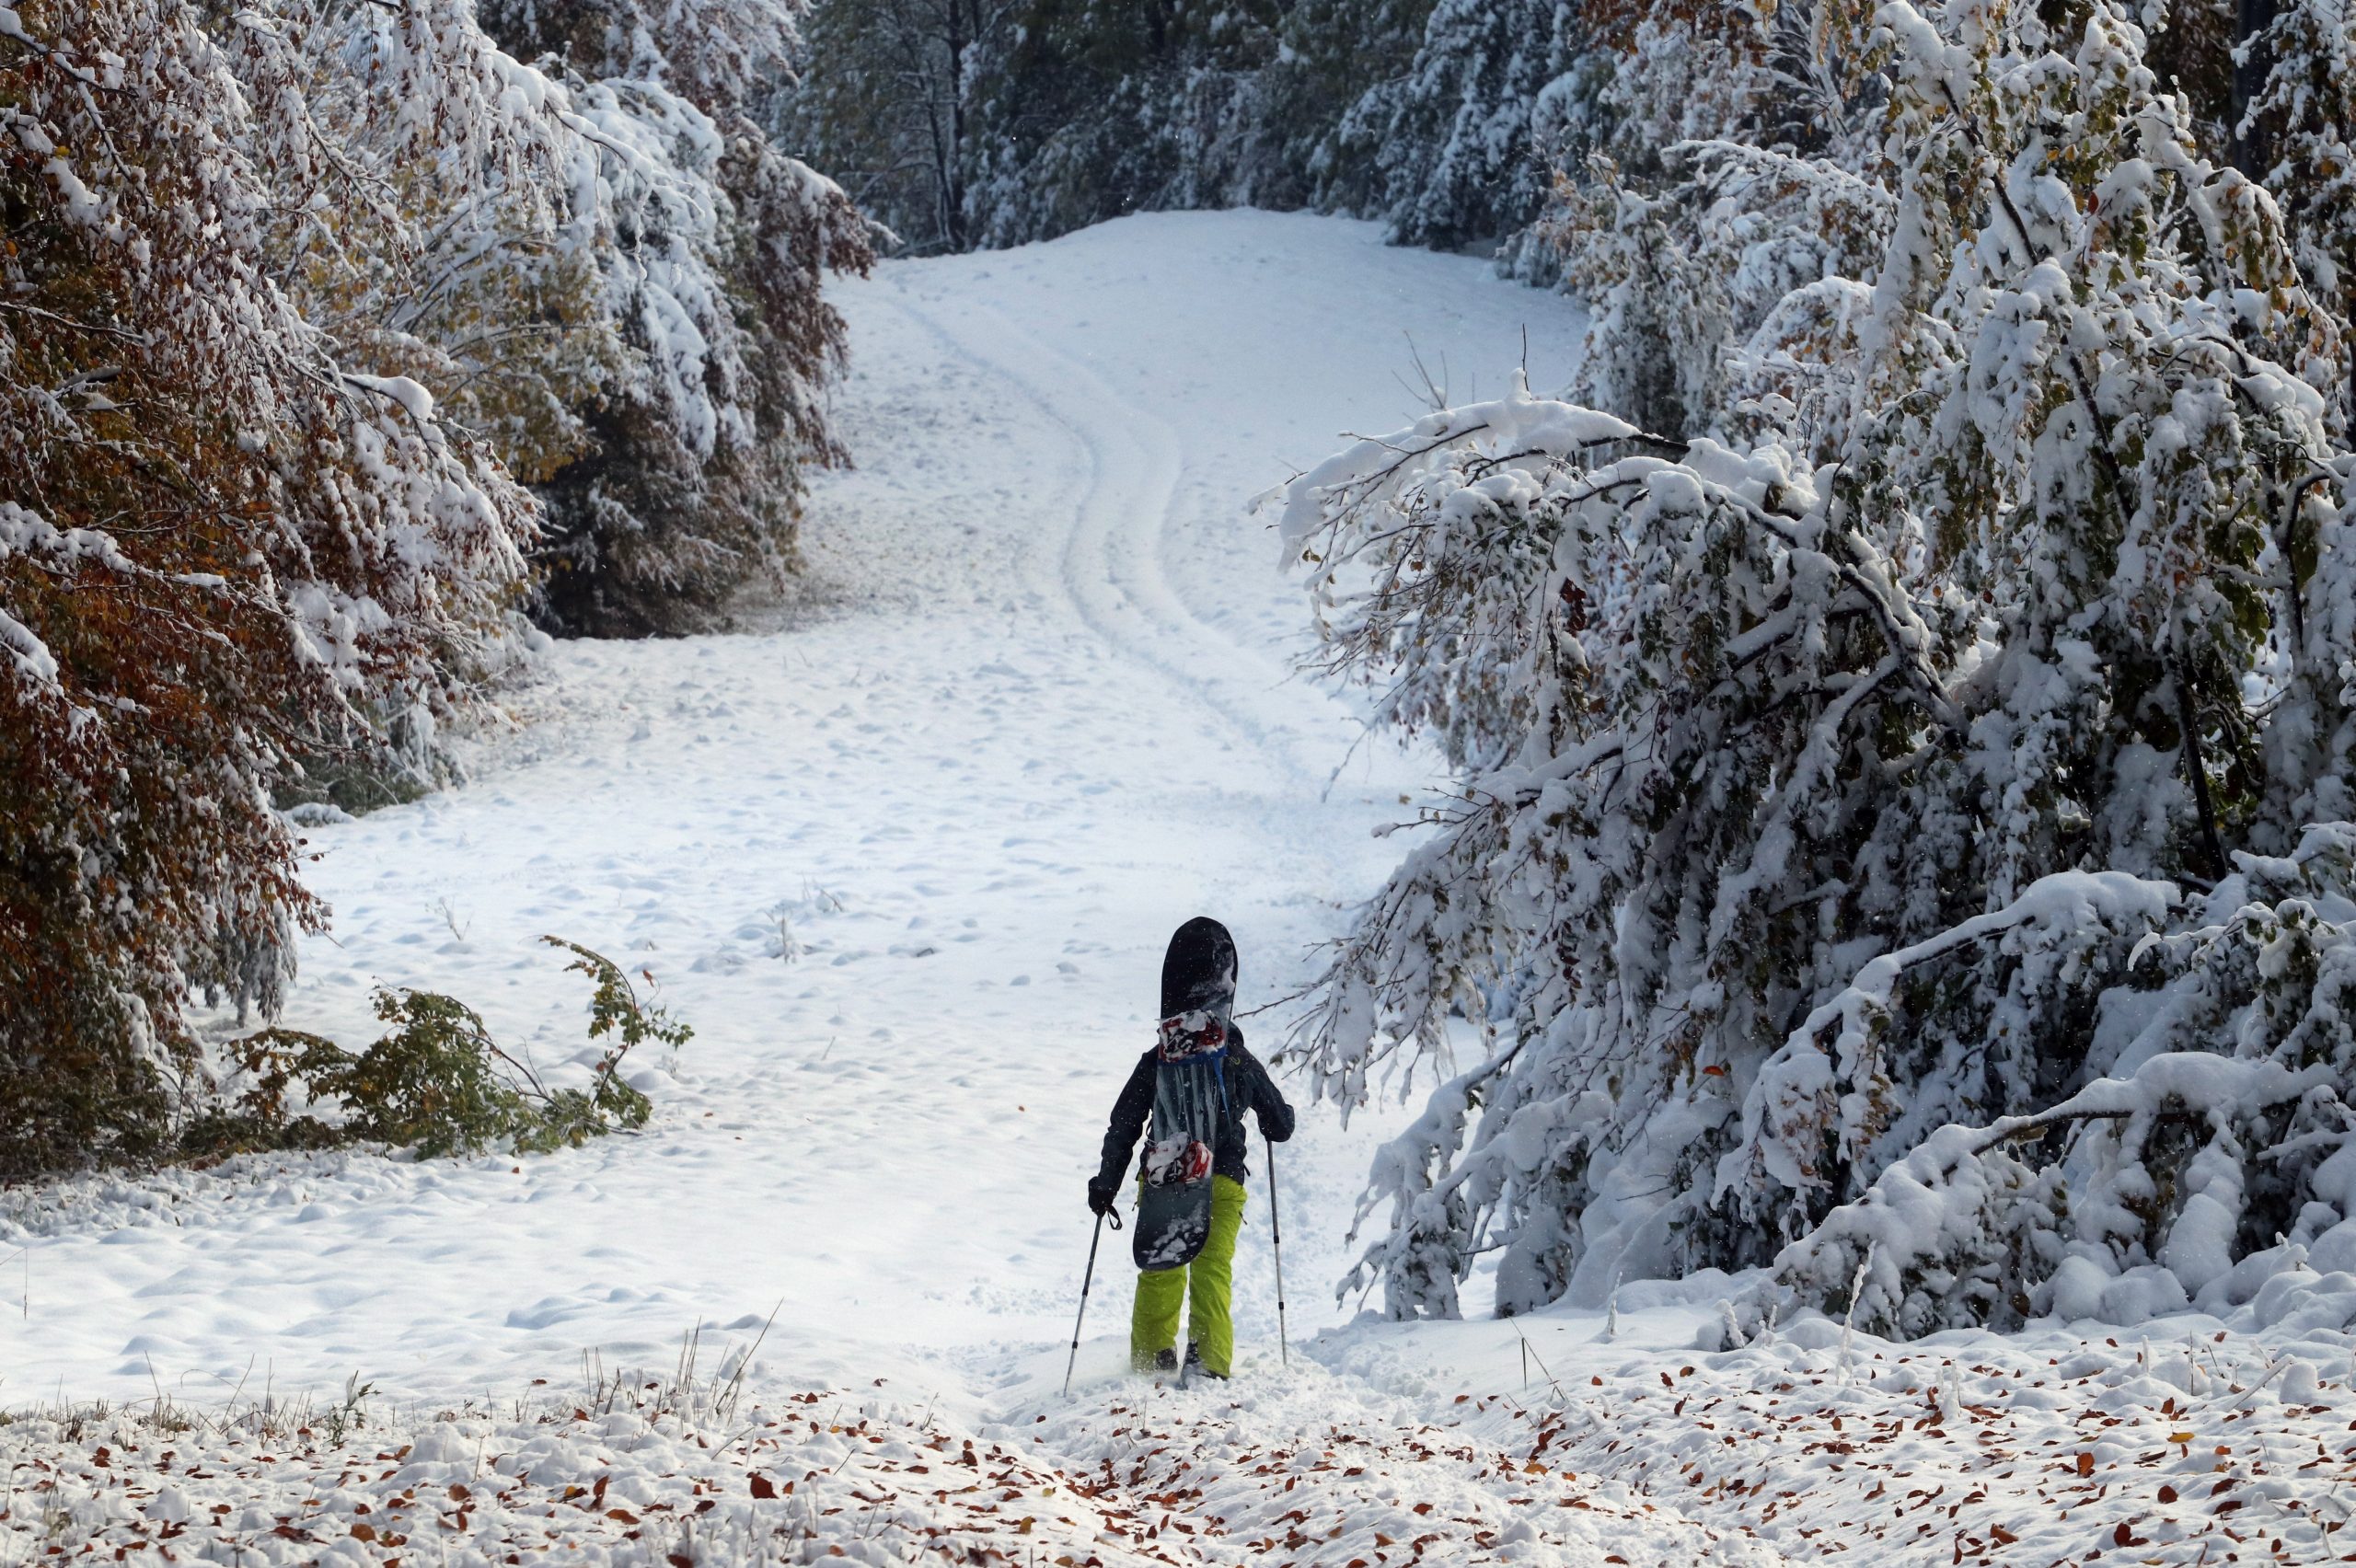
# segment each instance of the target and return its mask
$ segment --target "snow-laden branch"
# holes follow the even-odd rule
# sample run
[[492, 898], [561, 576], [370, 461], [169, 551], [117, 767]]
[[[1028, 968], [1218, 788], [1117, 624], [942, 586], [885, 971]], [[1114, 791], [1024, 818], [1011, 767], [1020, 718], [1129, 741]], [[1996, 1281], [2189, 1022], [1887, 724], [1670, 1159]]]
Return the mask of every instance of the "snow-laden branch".
[[[2307, 285], [2288, 208], [2217, 156], [2180, 96], [2161, 90], [2139, 21], [2106, 0], [2068, 23], [1894, 1], [1778, 42], [1770, 79], [1841, 99], [1791, 139], [1663, 136], [1642, 150], [1675, 155], [1640, 180], [1600, 153], [1564, 191], [1551, 234], [1592, 319], [1577, 402], [1502, 398], [1347, 446], [1282, 490], [1285, 558], [1309, 566], [1322, 674], [1369, 687], [1377, 725], [1430, 734], [1451, 770], [1396, 875], [1338, 946], [1297, 1044], [1322, 1092], [1350, 1104], [1466, 1047], [1516, 1052], [1470, 1095], [1448, 1093], [1377, 1175], [1394, 1230], [1367, 1254], [1398, 1312], [1452, 1309], [1442, 1274], [1497, 1250], [1500, 1306], [1514, 1311], [1631, 1273], [1764, 1264], [1925, 1149], [1966, 1148], [1945, 1127], [2011, 1129], [1953, 1177], [1990, 1206], [1956, 1259], [1908, 1262], [1906, 1330], [2011, 1316], [2156, 1269], [2105, 1309], [2236, 1291], [2285, 1256], [2251, 1239], [2276, 1232], [2355, 1264], [2356, 1188], [2328, 1173], [2351, 1001], [2347, 866], [2323, 826], [2356, 813], [2356, 498], [2346, 439], [2343, 310]], [[2161, 1056], [2273, 1061], [2316, 1094], [2272, 1101], [2194, 1140], [2170, 1110], [2151, 1132], [2091, 1090]]]

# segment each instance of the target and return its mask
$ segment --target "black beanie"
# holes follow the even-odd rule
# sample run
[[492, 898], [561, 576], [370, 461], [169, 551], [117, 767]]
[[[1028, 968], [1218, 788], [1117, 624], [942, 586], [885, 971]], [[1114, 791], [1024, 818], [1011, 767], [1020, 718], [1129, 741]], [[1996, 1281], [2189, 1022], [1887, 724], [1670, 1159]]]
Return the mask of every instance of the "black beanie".
[[1217, 920], [1197, 917], [1180, 927], [1172, 939], [1166, 953], [1161, 978], [1161, 1017], [1170, 1018], [1187, 1011], [1200, 1010], [1230, 1015], [1236, 993], [1238, 962], [1236, 946], [1228, 929]]

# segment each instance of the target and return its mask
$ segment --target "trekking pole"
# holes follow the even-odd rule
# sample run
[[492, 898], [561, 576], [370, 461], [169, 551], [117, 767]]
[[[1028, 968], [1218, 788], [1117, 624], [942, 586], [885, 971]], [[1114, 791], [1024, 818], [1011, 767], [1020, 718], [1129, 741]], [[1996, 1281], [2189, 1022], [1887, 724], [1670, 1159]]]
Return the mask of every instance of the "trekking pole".
[[1076, 1360], [1087, 1300], [1092, 1279], [1093, 1265], [1105, 1218], [1110, 1217], [1117, 1233], [1124, 1225], [1116, 1211], [1109, 1210], [1098, 1215], [1091, 1239], [1080, 1304], [1062, 1395], [1068, 1397]]
[[1264, 1130], [1264, 1147], [1266, 1151], [1271, 1215], [1272, 1247], [1274, 1251], [1279, 1326], [1280, 1364], [1288, 1367], [1288, 1346], [1286, 1340], [1284, 1291], [1281, 1265], [1281, 1239], [1272, 1141], [1267, 1139]]

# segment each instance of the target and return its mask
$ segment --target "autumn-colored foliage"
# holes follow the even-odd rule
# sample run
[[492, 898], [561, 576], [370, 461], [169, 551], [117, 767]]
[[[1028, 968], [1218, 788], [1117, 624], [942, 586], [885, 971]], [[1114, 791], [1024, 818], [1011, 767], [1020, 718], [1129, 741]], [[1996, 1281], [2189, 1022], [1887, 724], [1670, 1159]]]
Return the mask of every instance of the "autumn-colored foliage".
[[442, 701], [518, 587], [536, 512], [527, 495], [413, 383], [348, 371], [272, 270], [266, 242], [279, 191], [251, 150], [272, 132], [298, 139], [305, 126], [269, 123], [241, 87], [231, 60], [181, 0], [32, 0], [0, 13], [0, 1174], [155, 1147], [198, 1064], [184, 1004], [192, 986], [269, 1009], [287, 974], [290, 935], [323, 914], [295, 880], [300, 844], [272, 804], [308, 757], [347, 755], [378, 745], [397, 715]]
[[837, 187], [776, 149], [749, 110], [788, 70], [800, 0], [677, 0], [655, 22], [627, 0], [570, 9], [571, 32], [537, 9], [468, 0], [18, 0], [0, 6], [0, 1176], [159, 1148], [179, 1117], [220, 1107], [188, 1012], [190, 997], [274, 1014], [299, 931], [326, 917], [298, 881], [301, 845], [281, 807], [319, 801], [361, 810], [433, 785], [441, 720], [467, 713], [520, 655], [525, 611], [564, 629], [641, 634], [700, 624], [746, 582], [791, 562], [802, 464], [837, 459], [820, 394], [844, 355], [844, 325], [818, 290], [825, 271], [867, 265], [869, 230]]

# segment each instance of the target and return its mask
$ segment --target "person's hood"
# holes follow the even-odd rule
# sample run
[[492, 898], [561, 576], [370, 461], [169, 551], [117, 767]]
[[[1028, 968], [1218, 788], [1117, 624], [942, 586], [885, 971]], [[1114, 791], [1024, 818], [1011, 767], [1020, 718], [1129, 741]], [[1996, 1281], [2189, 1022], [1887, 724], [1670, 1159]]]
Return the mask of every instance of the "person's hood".
[[1231, 1016], [1237, 987], [1238, 960], [1236, 946], [1229, 930], [1217, 920], [1197, 917], [1181, 926], [1171, 940], [1162, 967], [1161, 1017], [1167, 1020], [1187, 1012], [1207, 1012], [1224, 1018]]

